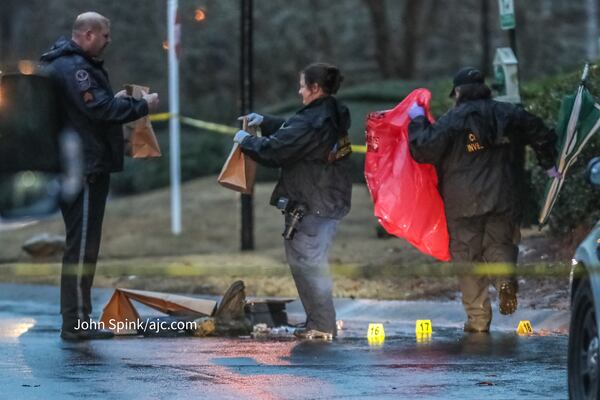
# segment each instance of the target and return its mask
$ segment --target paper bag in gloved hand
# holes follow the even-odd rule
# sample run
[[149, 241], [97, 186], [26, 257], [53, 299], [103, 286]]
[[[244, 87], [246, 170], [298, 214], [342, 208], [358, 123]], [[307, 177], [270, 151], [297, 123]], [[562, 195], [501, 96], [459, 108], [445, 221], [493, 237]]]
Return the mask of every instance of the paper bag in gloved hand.
[[[242, 152], [238, 143], [235, 143], [226, 161], [218, 178], [218, 183], [227, 188], [246, 194], [252, 194], [256, 175], [256, 162]], [[243, 120], [243, 129], [251, 134], [255, 134], [255, 128], [247, 126], [247, 121], [245, 117]]]
[[[125, 143], [125, 155], [134, 158], [144, 158], [161, 157], [161, 152], [157, 140], [150, 121], [150, 118], [147, 116], [123, 125], [123, 131]], [[142, 99], [142, 91], [148, 93], [150, 88], [131, 84], [124, 86], [128, 95], [136, 99]]]

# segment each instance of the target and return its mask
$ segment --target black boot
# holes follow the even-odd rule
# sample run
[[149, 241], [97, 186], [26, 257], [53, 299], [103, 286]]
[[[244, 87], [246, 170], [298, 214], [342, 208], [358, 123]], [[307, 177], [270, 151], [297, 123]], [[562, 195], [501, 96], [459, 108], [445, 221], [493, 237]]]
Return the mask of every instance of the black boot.
[[74, 324], [72, 320], [70, 319], [63, 320], [63, 323], [60, 335], [63, 340], [77, 341], [82, 340], [89, 340], [110, 339], [114, 337], [114, 333], [110, 330], [104, 329], [102, 323], [95, 322], [88, 318], [85, 318], [83, 323]]
[[79, 330], [73, 330], [61, 329], [60, 337], [64, 340], [76, 341], [83, 340], [91, 340], [110, 339], [114, 337], [114, 333], [112, 331], [105, 329], [99, 329], [95, 329]]

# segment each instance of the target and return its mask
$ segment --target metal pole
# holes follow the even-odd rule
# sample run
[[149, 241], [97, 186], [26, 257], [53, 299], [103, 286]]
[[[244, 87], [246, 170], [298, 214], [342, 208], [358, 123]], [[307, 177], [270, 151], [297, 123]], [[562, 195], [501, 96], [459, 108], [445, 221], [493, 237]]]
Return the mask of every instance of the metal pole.
[[[516, 29], [517, 28], [513, 28], [513, 29], [508, 30], [510, 46], [514, 54], [516, 59], [518, 60], [517, 71], [517, 79], [519, 88], [519, 92], [520, 94], [521, 75], [522, 77], [521, 70], [522, 65], [521, 63], [518, 56], [517, 50]], [[523, 166], [525, 162], [523, 158]]]
[[489, 11], [489, 0], [481, 0], [481, 37], [482, 51], [481, 66], [480, 70], [487, 76], [491, 70], [490, 55], [490, 42], [489, 17], [488, 19]]
[[597, 0], [585, 0], [585, 7], [587, 16], [586, 23], [586, 56], [588, 60], [593, 60], [597, 58], [598, 52], [598, 7]]
[[516, 32], [516, 28], [514, 28], [508, 30], [509, 36], [509, 40], [510, 46], [514, 53], [518, 61], [518, 57], [517, 49]]
[[170, 137], [170, 169], [171, 191], [171, 229], [173, 234], [178, 235], [182, 232], [181, 222], [180, 153], [180, 132], [179, 109], [179, 82], [178, 59], [176, 52], [176, 48], [179, 44], [180, 34], [180, 26], [177, 19], [178, 0], [168, 0], [167, 18], [168, 36], [168, 59], [169, 71], [168, 75], [169, 83], [169, 109], [170, 117], [169, 121]]
[[509, 43], [512, 50], [516, 59], [518, 60], [517, 69], [517, 79], [520, 90], [521, 78], [521, 69], [522, 65], [519, 59], [517, 49], [516, 23], [516, 6], [514, 10], [515, 18], [515, 23], [513, 28], [508, 30], [509, 39]]
[[[240, 69], [241, 99], [240, 106], [241, 115], [245, 115], [252, 111], [253, 107], [253, 64], [252, 55], [253, 51], [252, 32], [252, 24], [253, 18], [252, 14], [253, 4], [253, 0], [241, 0], [241, 37], [240, 60]], [[241, 194], [241, 250], [254, 250], [254, 232], [253, 199], [252, 195]]]

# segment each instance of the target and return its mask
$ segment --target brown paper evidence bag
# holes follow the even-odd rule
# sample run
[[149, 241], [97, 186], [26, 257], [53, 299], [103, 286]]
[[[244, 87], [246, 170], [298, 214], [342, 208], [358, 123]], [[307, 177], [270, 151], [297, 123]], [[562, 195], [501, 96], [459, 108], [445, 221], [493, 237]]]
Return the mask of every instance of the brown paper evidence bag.
[[[123, 132], [125, 143], [125, 155], [134, 158], [152, 158], [161, 156], [161, 151], [151, 124], [149, 116], [146, 116], [137, 120], [127, 123], [123, 125]], [[142, 99], [142, 91], [148, 93], [150, 88], [133, 84], [129, 84], [124, 86], [128, 95], [136, 99]]]
[[[238, 143], [234, 143], [233, 147], [224, 165], [218, 178], [218, 183], [227, 188], [246, 194], [252, 194], [254, 187], [256, 175], [256, 162], [242, 152]], [[254, 127], [248, 127], [246, 117], [243, 120], [243, 130], [252, 134], [256, 133]]]

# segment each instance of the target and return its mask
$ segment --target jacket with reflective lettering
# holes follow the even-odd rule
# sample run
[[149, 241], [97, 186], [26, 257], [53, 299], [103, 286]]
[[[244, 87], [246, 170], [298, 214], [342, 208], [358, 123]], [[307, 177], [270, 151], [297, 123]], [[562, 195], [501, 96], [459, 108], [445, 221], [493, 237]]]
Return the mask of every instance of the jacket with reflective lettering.
[[411, 153], [416, 162], [433, 164], [437, 167], [439, 182], [439, 190], [444, 200], [447, 218], [456, 218], [478, 216], [488, 213], [509, 213], [518, 218], [523, 208], [522, 201], [525, 186], [523, 165], [525, 146], [530, 145], [535, 152], [541, 168], [548, 169], [554, 166], [556, 151], [554, 145], [557, 136], [546, 127], [540, 118], [524, 110], [522, 106], [486, 99], [462, 101], [431, 125], [425, 117], [417, 117], [409, 124], [409, 140]]
[[73, 41], [61, 37], [48, 52], [41, 56], [44, 73], [52, 78], [58, 87], [66, 126], [75, 130], [82, 139], [86, 174], [115, 172], [123, 169], [124, 142], [121, 124], [138, 119], [148, 114], [148, 106], [145, 100], [136, 100], [130, 97], [115, 98], [102, 62], [91, 58]]

